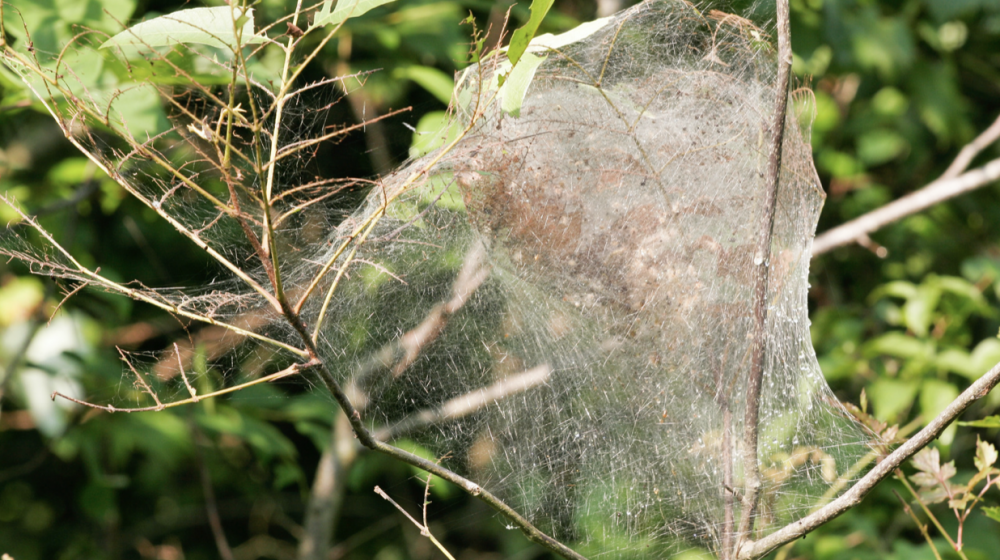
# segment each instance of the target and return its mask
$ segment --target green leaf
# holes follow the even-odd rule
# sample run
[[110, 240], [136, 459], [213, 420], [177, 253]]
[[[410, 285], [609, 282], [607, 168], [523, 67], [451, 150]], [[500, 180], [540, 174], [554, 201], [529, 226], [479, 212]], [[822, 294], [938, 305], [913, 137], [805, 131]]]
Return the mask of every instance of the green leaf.
[[[959, 391], [953, 384], [937, 379], [929, 379], [924, 382], [920, 396], [920, 405], [926, 422], [936, 417], [958, 396]], [[942, 444], [950, 445], [954, 438], [957, 427], [953, 425], [947, 427], [939, 438]]]
[[538, 36], [531, 40], [528, 47], [527, 52], [544, 52], [550, 49], [556, 49], [582, 40], [592, 35], [604, 27], [613, 20], [613, 17], [606, 17], [584, 23], [570, 30], [558, 35], [554, 35], [549, 33]]
[[503, 85], [500, 92], [501, 106], [504, 112], [515, 117], [519, 117], [521, 108], [528, 89], [538, 67], [544, 61], [546, 57], [539, 57], [529, 53], [524, 53], [520, 64], [516, 65], [510, 73], [508, 78]]
[[996, 363], [1000, 362], [1000, 341], [995, 338], [982, 340], [971, 353], [961, 349], [953, 348], [940, 352], [935, 359], [935, 364], [939, 367], [958, 374], [972, 381], [978, 380], [981, 376], [992, 368]]
[[958, 425], [979, 428], [1000, 428], [1000, 415], [993, 415], [979, 420], [968, 422], [958, 422]]
[[553, 4], [554, 0], [533, 0], [530, 9], [531, 14], [528, 21], [523, 26], [519, 28], [512, 34], [507, 53], [509, 59], [515, 67], [527, 49], [541, 22]]
[[872, 340], [865, 344], [865, 351], [867, 355], [875, 355], [882, 354], [905, 359], [928, 358], [934, 355], [934, 344], [916, 338], [897, 331], [891, 331]]
[[265, 41], [265, 37], [254, 34], [253, 10], [247, 10], [245, 17], [239, 9], [224, 6], [212, 8], [197, 8], [182, 10], [140, 23], [116, 35], [101, 45], [101, 48], [116, 46], [121, 47], [146, 47], [169, 46], [181, 43], [195, 43], [227, 48], [237, 48], [237, 38], [234, 32], [234, 19], [239, 22], [245, 18], [241, 31], [241, 44], [260, 43]]
[[[451, 119], [448, 113], [444, 111], [434, 111], [422, 116], [414, 131], [409, 154], [410, 158], [416, 158], [431, 152], [452, 141], [460, 131], [457, 121]], [[465, 209], [463, 204], [460, 209]], [[458, 202], [462, 201], [459, 196]]]
[[985, 507], [981, 508], [983, 513], [988, 517], [1000, 523], [1000, 505], [995, 507]]
[[926, 337], [933, 319], [933, 315], [941, 296], [941, 289], [937, 283], [926, 282], [918, 287], [915, 297], [909, 299], [904, 306], [903, 311], [906, 326], [920, 337]]
[[375, 8], [395, 0], [339, 0], [334, 10], [330, 13], [330, 6], [331, 2], [326, 2], [317, 13], [312, 27], [319, 27], [331, 24], [335, 25], [339, 24], [348, 19], [362, 15]]
[[452, 92], [454, 88], [454, 80], [446, 73], [436, 68], [425, 66], [414, 65], [398, 68], [392, 72], [396, 79], [408, 79], [413, 81], [433, 95], [439, 100], [446, 105], [450, 103]]
[[873, 415], [877, 418], [884, 421], [892, 421], [904, 410], [910, 407], [919, 388], [916, 383], [894, 379], [881, 378], [868, 387], [867, 393], [873, 409]]
[[983, 472], [992, 467], [996, 462], [998, 458], [998, 453], [995, 447], [991, 443], [977, 439], [977, 446], [974, 463], [978, 471]]

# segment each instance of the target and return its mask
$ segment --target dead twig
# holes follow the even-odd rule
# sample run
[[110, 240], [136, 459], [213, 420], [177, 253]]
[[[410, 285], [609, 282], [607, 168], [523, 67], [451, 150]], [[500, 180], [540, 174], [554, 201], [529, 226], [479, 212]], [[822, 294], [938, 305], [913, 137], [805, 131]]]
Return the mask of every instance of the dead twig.
[[[426, 525], [422, 524], [415, 519], [378, 486], [375, 486], [374, 491], [381, 497], [389, 502], [417, 527], [420, 531], [422, 536], [427, 537], [432, 543], [437, 548], [450, 560], [456, 560], [439, 541], [435, 538]], [[428, 485], [430, 479], [428, 477]]]

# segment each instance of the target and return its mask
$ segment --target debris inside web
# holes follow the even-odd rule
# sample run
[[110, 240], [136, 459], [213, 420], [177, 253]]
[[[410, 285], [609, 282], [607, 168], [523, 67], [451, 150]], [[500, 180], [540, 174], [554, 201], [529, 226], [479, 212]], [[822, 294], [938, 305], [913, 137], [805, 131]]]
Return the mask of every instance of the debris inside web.
[[[356, 394], [365, 396], [364, 416], [385, 438], [413, 438], [501, 497], [551, 535], [601, 557], [651, 557], [694, 547], [718, 552], [729, 514], [739, 520], [744, 474], [743, 420], [752, 328], [752, 290], [755, 266], [770, 266], [766, 353], [757, 456], [764, 481], [754, 529], [759, 536], [806, 514], [842, 489], [869, 448], [869, 435], [844, 412], [822, 377], [810, 340], [806, 298], [811, 244], [823, 196], [803, 130], [791, 114], [785, 138], [771, 255], [754, 259], [773, 109], [775, 61], [764, 33], [739, 16], [700, 12], [682, 0], [656, 0], [561, 37], [536, 38], [519, 80], [499, 56], [467, 70], [459, 81], [453, 117], [458, 127], [485, 111], [473, 130], [447, 153], [431, 153], [386, 179], [361, 210], [338, 227], [333, 248], [374, 217], [379, 222], [353, 255], [340, 257], [335, 268], [345, 271], [322, 329], [323, 347]], [[431, 171], [381, 212], [384, 199], [431, 162]]]

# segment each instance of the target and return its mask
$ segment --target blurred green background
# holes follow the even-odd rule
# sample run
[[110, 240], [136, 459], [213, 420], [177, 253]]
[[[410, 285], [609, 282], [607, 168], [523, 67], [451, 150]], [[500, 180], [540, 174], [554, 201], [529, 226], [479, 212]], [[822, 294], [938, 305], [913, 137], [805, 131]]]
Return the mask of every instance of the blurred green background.
[[[162, 350], [176, 340], [193, 341], [204, 383], [222, 386], [225, 367], [260, 368], [253, 355], [224, 362], [210, 359], [216, 340], [187, 333], [179, 323], [144, 305], [84, 289], [46, 323], [62, 296], [48, 282], [13, 264], [0, 262], [0, 359], [3, 409], [0, 418], [0, 550], [17, 559], [219, 558], [206, 510], [204, 477], [210, 480], [220, 519], [236, 559], [294, 558], [310, 484], [334, 417], [330, 399], [297, 382], [269, 385], [229, 398], [156, 413], [101, 415], [49, 401], [55, 389], [121, 398], [132, 389], [114, 346], [138, 352]], [[814, 155], [828, 198], [818, 230], [823, 231], [910, 192], [935, 179], [963, 147], [1000, 115], [1000, 0], [791, 0], [796, 81], [815, 91]], [[993, 184], [886, 227], [871, 237], [888, 251], [885, 259], [857, 245], [841, 248], [813, 260], [810, 301], [813, 339], [824, 373], [840, 399], [858, 404], [863, 388], [875, 417], [895, 424], [930, 418], [1000, 359], [1000, 185]], [[455, 70], [463, 67], [470, 39], [460, 21], [472, 13], [483, 28], [511, 6], [515, 22], [528, 16], [528, 4], [477, 0], [401, 0], [350, 21], [341, 37], [327, 45], [310, 78], [376, 69], [364, 88], [330, 110], [330, 121], [353, 122], [404, 107], [413, 109], [371, 127], [317, 158], [317, 174], [371, 177], [426, 149], [408, 127], [433, 131], [444, 116]], [[34, 213], [86, 264], [99, 265], [105, 275], [163, 286], [202, 284], [221, 274], [198, 250], [101, 174], [64, 139], [59, 129], [6, 70], [0, 76], [0, 190]], [[397, 511], [370, 490], [377, 483], [414, 513], [423, 502], [423, 484], [409, 467], [376, 455], [362, 455], [347, 474], [344, 507], [337, 525], [333, 558], [417, 559], [442, 557]], [[934, 555], [893, 494], [903, 486], [889, 479], [852, 511], [779, 553], [782, 558], [849, 559], [932, 559]], [[124, 23], [194, 5], [174, 0], [15, 0], [4, 9], [9, 40], [24, 41], [27, 27], [39, 52], [56, 52], [84, 27], [114, 33]], [[535, 558], [547, 556], [477, 501], [439, 484], [429, 511], [434, 534], [459, 558]], [[970, 477], [976, 436], [999, 444], [998, 429], [950, 428], [936, 445], [945, 461], [955, 459], [960, 479]], [[1000, 558], [1000, 524], [976, 511], [965, 525], [968, 559]], [[612, 8], [589, 0], [558, 0], [540, 32], [565, 30]], [[135, 99], [128, 121], [150, 128], [166, 121], [156, 97]], [[270, 22], [288, 12], [293, 2], [265, 0], [257, 6], [257, 22]], [[966, 421], [998, 413], [1000, 391], [966, 413]], [[1000, 146], [985, 149], [972, 166], [1000, 156]], [[944, 526], [954, 534], [954, 516], [935, 505]], [[957, 557], [933, 530], [943, 557]], [[986, 505], [1000, 503], [1000, 491], [990, 491]], [[11, 209], [0, 205], [0, 220], [13, 219]], [[719, 2], [717, 8], [731, 12], [741, 5]], [[757, 6], [755, 16], [767, 16], [768, 6]]]

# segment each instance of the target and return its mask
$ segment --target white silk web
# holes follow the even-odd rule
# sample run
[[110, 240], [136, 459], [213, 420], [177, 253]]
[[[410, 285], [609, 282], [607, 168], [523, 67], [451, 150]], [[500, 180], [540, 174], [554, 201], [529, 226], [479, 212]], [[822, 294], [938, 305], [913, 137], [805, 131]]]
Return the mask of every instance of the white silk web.
[[[543, 37], [531, 51], [541, 59], [517, 117], [505, 112], [519, 101], [514, 75], [497, 87], [510, 65], [496, 59], [465, 71], [459, 83], [454, 120], [461, 127], [480, 109], [486, 115], [452, 151], [415, 160], [372, 192], [365, 207], [338, 227], [332, 248], [374, 217], [379, 222], [351, 259], [340, 257], [336, 268], [346, 271], [323, 328], [323, 348], [365, 403], [364, 418], [385, 437], [410, 436], [504, 499], [543, 529], [595, 556], [652, 557], [695, 546], [718, 551], [730, 515], [739, 521], [745, 449], [742, 440], [752, 324], [752, 289], [755, 266], [770, 266], [766, 355], [757, 456], [764, 481], [754, 529], [760, 535], [804, 515], [838, 492], [856, 473], [852, 468], [869, 450], [869, 435], [841, 408], [824, 381], [811, 346], [806, 303], [811, 240], [824, 197], [802, 129], [789, 115], [771, 253], [766, 261], [753, 255], [764, 192], [774, 90], [774, 57], [761, 32], [745, 19], [716, 12], [705, 14], [681, 0], [660, 0], [643, 4], [570, 37]], [[383, 218], [380, 209], [412, 173], [440, 157], [423, 179], [389, 204]]]

